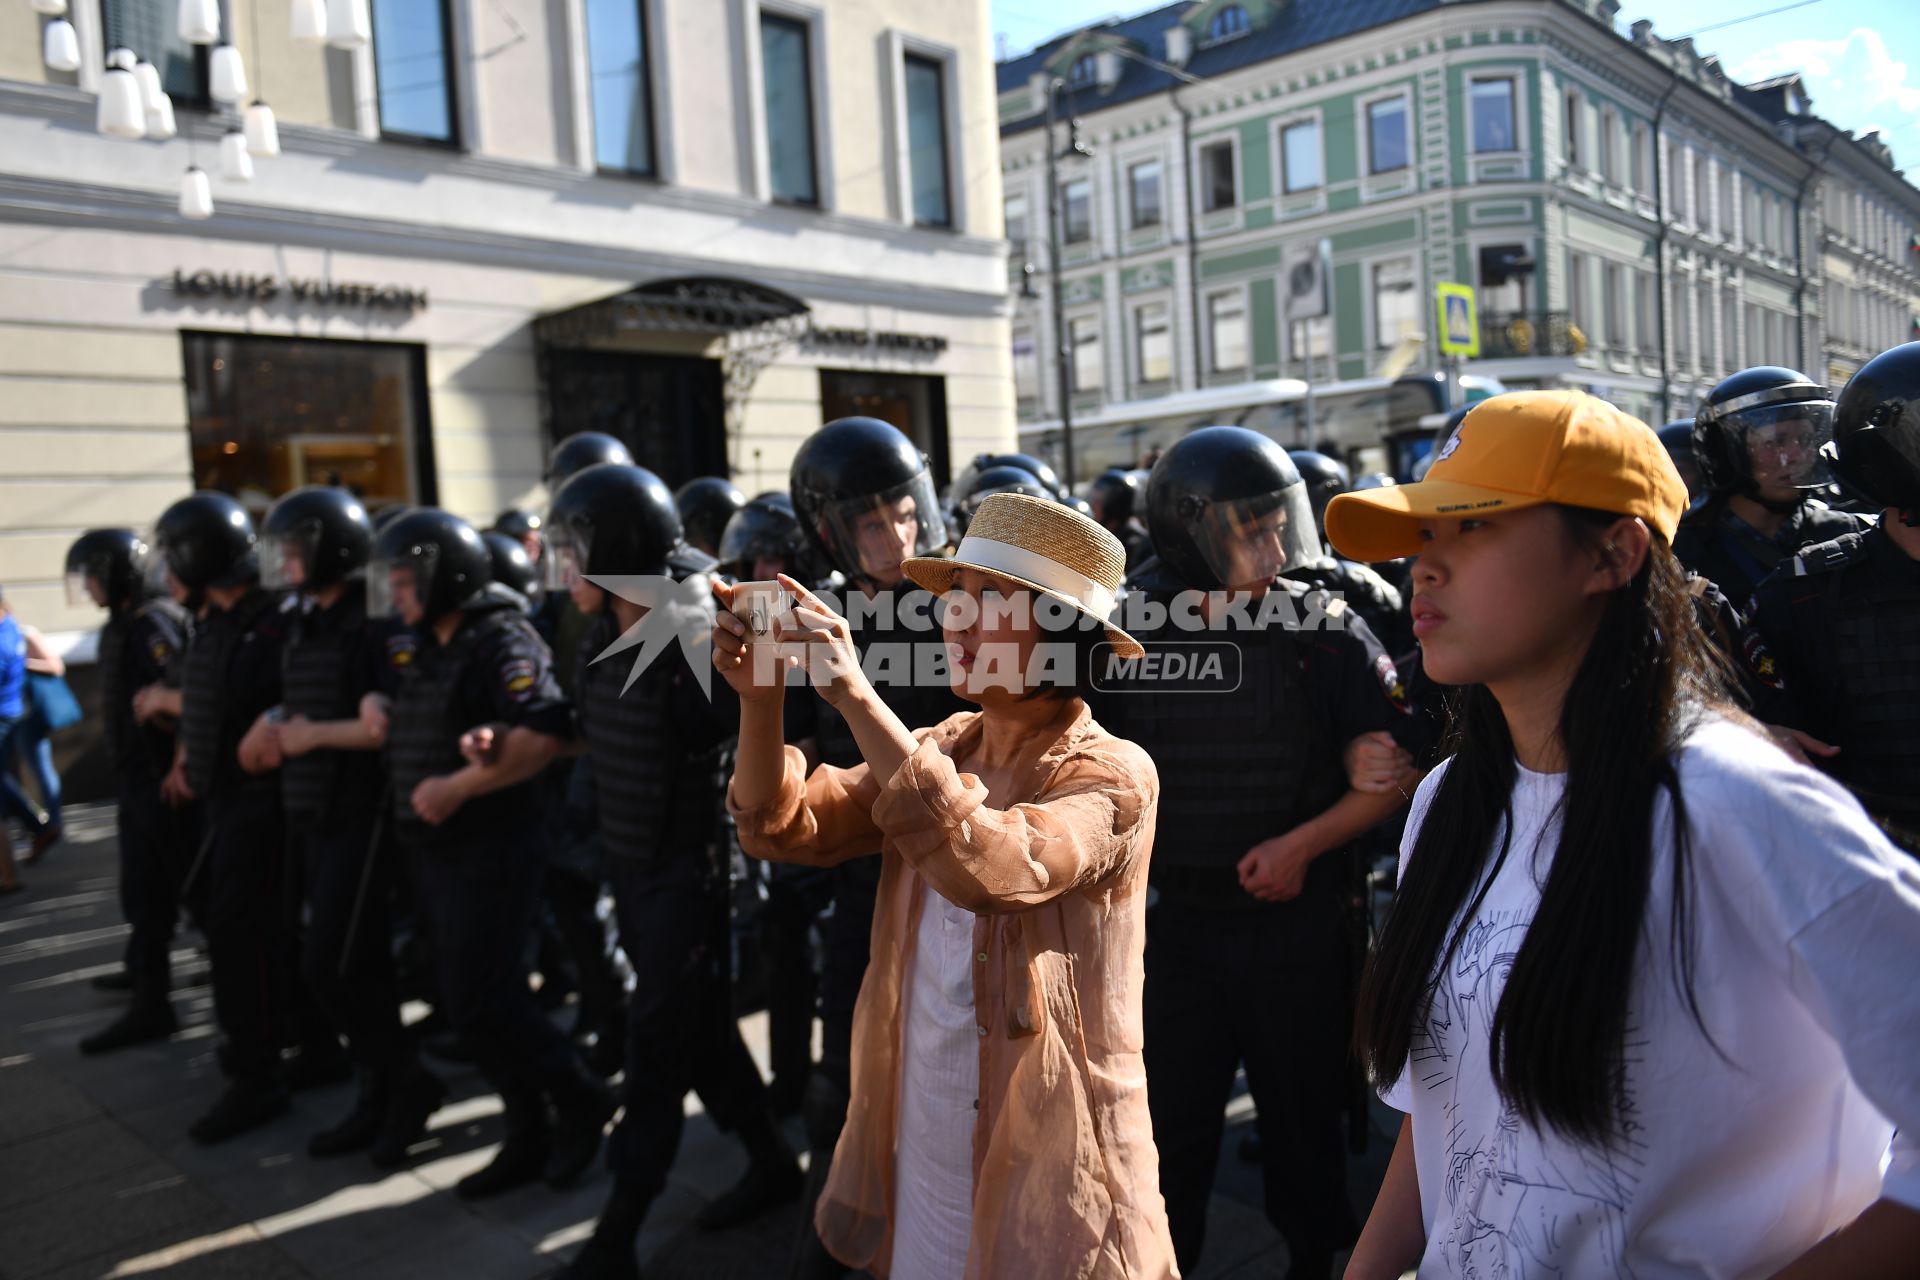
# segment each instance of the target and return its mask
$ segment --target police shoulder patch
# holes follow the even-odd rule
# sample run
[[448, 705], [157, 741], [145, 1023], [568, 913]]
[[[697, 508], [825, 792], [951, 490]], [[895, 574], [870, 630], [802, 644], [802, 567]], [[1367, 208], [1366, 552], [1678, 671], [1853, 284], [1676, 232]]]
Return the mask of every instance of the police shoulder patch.
[[532, 697], [538, 678], [537, 667], [532, 660], [513, 656], [499, 668], [503, 690], [516, 701], [526, 701]]
[[1401, 710], [1407, 710], [1407, 692], [1396, 665], [1388, 654], [1381, 652], [1375, 656], [1373, 664], [1374, 671], [1386, 696]]

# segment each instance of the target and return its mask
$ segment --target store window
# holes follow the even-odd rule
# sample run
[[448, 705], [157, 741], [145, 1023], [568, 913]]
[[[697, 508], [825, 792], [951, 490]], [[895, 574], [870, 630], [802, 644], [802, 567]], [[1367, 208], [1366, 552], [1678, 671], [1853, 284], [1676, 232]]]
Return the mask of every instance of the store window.
[[390, 504], [432, 504], [436, 499], [422, 347], [414, 345], [186, 332], [183, 338], [194, 487], [232, 493], [258, 517], [280, 495], [307, 484], [331, 484], [349, 488], [372, 510]]

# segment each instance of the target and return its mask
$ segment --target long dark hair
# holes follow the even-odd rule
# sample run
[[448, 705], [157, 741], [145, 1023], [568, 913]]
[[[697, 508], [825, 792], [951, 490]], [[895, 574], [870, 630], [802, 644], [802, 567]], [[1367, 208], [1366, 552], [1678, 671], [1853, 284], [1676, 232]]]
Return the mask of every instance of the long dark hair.
[[[1535, 917], [1527, 929], [1493, 1017], [1489, 1050], [1493, 1077], [1506, 1101], [1536, 1126], [1549, 1125], [1572, 1137], [1604, 1145], [1620, 1134], [1626, 1019], [1655, 862], [1653, 815], [1658, 792], [1669, 795], [1674, 823], [1669, 946], [1677, 988], [1697, 1024], [1701, 1017], [1694, 997], [1688, 825], [1675, 767], [1676, 752], [1690, 728], [1711, 711], [1729, 715], [1723, 672], [1698, 625], [1682, 568], [1658, 534], [1639, 573], [1611, 597], [1566, 696], [1558, 724], [1568, 772], [1560, 836]], [[1436, 790], [1362, 983], [1356, 1028], [1361, 1058], [1376, 1084], [1394, 1080], [1408, 1063], [1416, 1028], [1480, 903], [1509, 853], [1510, 799], [1516, 776], [1514, 749], [1504, 715], [1490, 691], [1478, 684], [1454, 691], [1450, 764]], [[1570, 534], [1584, 546], [1595, 547], [1617, 514], [1560, 507]]]

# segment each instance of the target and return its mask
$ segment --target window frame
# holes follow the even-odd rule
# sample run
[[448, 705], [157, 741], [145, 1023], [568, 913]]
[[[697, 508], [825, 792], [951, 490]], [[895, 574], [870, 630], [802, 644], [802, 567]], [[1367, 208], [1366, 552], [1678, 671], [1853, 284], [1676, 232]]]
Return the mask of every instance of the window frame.
[[[1069, 394], [1077, 396], [1090, 395], [1105, 395], [1105, 377], [1103, 317], [1098, 310], [1087, 310], [1077, 315], [1068, 315], [1067, 322]], [[1096, 365], [1094, 385], [1086, 386], [1081, 383], [1081, 351], [1087, 347], [1093, 348]], [[1081, 326], [1089, 326], [1093, 337], [1088, 341], [1083, 341], [1080, 336]]]
[[377, 9], [380, 0], [369, 0], [369, 20], [372, 37], [367, 44], [369, 73], [371, 77], [373, 111], [380, 141], [458, 151], [464, 147], [459, 75], [458, 32], [452, 0], [437, 0], [442, 30], [442, 57], [449, 136], [442, 138], [392, 129], [388, 127], [380, 83], [380, 66]]
[[[902, 169], [906, 187], [906, 221], [922, 229], [953, 230], [959, 227], [958, 208], [959, 190], [955, 179], [954, 142], [948, 98], [952, 86], [950, 57], [936, 55], [912, 46], [901, 48], [899, 64], [903, 148]], [[946, 210], [944, 221], [923, 220], [917, 207], [912, 138], [912, 100], [909, 88], [909, 72], [915, 62], [931, 68], [936, 77], [940, 147], [941, 182]]]
[[[1126, 166], [1128, 230], [1138, 230], [1164, 226], [1166, 222], [1166, 166], [1163, 157], [1156, 155], [1130, 161]], [[1143, 220], [1140, 215], [1138, 173], [1149, 166], [1155, 170], [1154, 214], [1151, 220]]]
[[[1209, 17], [1206, 31], [1198, 43], [1202, 47], [1209, 47], [1248, 35], [1253, 29], [1251, 17], [1244, 4], [1232, 3], [1221, 7]], [[1235, 12], [1239, 15], [1240, 23], [1231, 29], [1225, 29], [1224, 19]]]
[[[1194, 184], [1201, 217], [1240, 209], [1243, 204], [1241, 187], [1242, 167], [1240, 163], [1238, 134], [1234, 133], [1195, 142], [1196, 171], [1202, 180]], [[1223, 149], [1228, 153], [1233, 186], [1232, 199], [1225, 204], [1215, 205], [1211, 203], [1214, 190], [1213, 175], [1207, 170], [1207, 157], [1212, 153]]]
[[[1172, 304], [1165, 298], [1152, 298], [1132, 304], [1129, 309], [1133, 332], [1134, 378], [1136, 386], [1157, 387], [1171, 382], [1177, 373], [1177, 352], [1174, 340]], [[1166, 343], [1166, 374], [1158, 378], [1148, 377], [1147, 360], [1144, 348], [1148, 331], [1143, 322], [1146, 314], [1150, 309], [1157, 309], [1163, 327], [1155, 332], [1164, 332]]]
[[[1031, 261], [1032, 227], [1032, 204], [1028, 190], [1003, 191], [1003, 214], [1002, 233], [1011, 248], [1016, 249], [1024, 260]], [[1013, 221], [1010, 210], [1016, 200], [1020, 206], [1021, 235], [1016, 239], [1013, 233]]]
[[[1251, 321], [1248, 291], [1244, 285], [1208, 291], [1205, 295], [1207, 366], [1209, 375], [1244, 373], [1251, 369]], [[1220, 313], [1217, 305], [1224, 301], [1231, 303], [1238, 317], [1242, 335], [1240, 341], [1241, 361], [1234, 364], [1222, 364], [1220, 354], [1219, 329]]]
[[[1520, 99], [1520, 75], [1516, 70], [1468, 75], [1467, 80], [1468, 125], [1467, 132], [1468, 154], [1474, 156], [1507, 156], [1522, 153], [1520, 126], [1522, 118]], [[1482, 149], [1479, 145], [1474, 89], [1481, 84], [1500, 84], [1506, 86], [1508, 115], [1507, 125], [1513, 146], [1505, 148], [1490, 148]]]
[[1563, 128], [1563, 159], [1569, 169], [1585, 172], [1589, 171], [1585, 134], [1585, 91], [1576, 84], [1566, 83], [1562, 96]]
[[[1363, 171], [1368, 178], [1377, 178], [1410, 172], [1415, 164], [1415, 137], [1413, 129], [1413, 108], [1410, 94], [1404, 90], [1364, 100], [1361, 105], [1361, 143], [1365, 161]], [[1389, 168], [1379, 167], [1374, 135], [1374, 112], [1377, 108], [1398, 102], [1402, 121], [1404, 162]], [[1322, 180], [1324, 184], [1324, 148], [1322, 158]]]
[[594, 173], [609, 177], [659, 179], [664, 172], [654, 66], [653, 17], [653, 0], [627, 0], [637, 13], [641, 46], [639, 65], [642, 94], [646, 103], [647, 150], [652, 166], [646, 169], [607, 165], [601, 160], [599, 130], [597, 125], [596, 86], [592, 60], [592, 0], [581, 0], [580, 20], [584, 61], [581, 68], [587, 79], [587, 111], [592, 144], [591, 157]]
[[1404, 291], [1410, 300], [1411, 332], [1419, 332], [1421, 325], [1420, 272], [1417, 252], [1408, 251], [1375, 258], [1366, 264], [1366, 275], [1372, 351], [1386, 351], [1394, 349], [1402, 339], [1398, 337], [1388, 340], [1384, 327], [1385, 313], [1381, 305], [1383, 271], [1404, 271], [1404, 287], [1396, 285], [1396, 291]]
[[[1301, 195], [1326, 189], [1326, 159], [1324, 119], [1319, 112], [1283, 118], [1275, 125], [1276, 155], [1279, 193], [1283, 196]], [[1312, 185], [1296, 187], [1291, 185], [1288, 161], [1287, 137], [1292, 130], [1309, 126], [1313, 129], [1317, 153], [1316, 176]]]
[[[755, 157], [764, 199], [771, 204], [790, 208], [828, 210], [832, 207], [827, 181], [832, 169], [822, 126], [824, 75], [821, 57], [826, 11], [781, 0], [744, 0], [753, 11], [752, 52], [755, 85], [752, 119], [757, 127], [757, 153]], [[805, 89], [803, 97], [807, 105], [808, 151], [813, 197], [810, 201], [776, 194], [771, 156], [773, 143], [768, 109], [763, 27], [770, 18], [776, 23], [799, 28], [803, 34]]]
[[[1091, 174], [1084, 174], [1077, 177], [1064, 179], [1060, 181], [1059, 213], [1061, 224], [1061, 242], [1063, 249], [1074, 246], [1093, 242], [1095, 220], [1093, 178]], [[1084, 225], [1084, 233], [1077, 237], [1072, 234], [1073, 222], [1070, 212], [1072, 205], [1070, 194], [1074, 187], [1085, 185], [1087, 191], [1086, 204], [1087, 213]]]

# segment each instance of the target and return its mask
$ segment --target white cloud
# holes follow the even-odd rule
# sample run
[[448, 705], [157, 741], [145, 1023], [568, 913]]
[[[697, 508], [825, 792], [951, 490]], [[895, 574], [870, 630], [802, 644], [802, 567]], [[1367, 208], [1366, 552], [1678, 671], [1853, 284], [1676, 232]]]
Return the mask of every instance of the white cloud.
[[1877, 31], [1861, 26], [1839, 39], [1804, 38], [1784, 41], [1755, 53], [1731, 72], [1737, 80], [1749, 82], [1796, 70], [1804, 74], [1819, 109], [1822, 93], [1852, 108], [1887, 107], [1904, 114], [1920, 112], [1920, 84], [1909, 81], [1909, 64], [1894, 57]]

